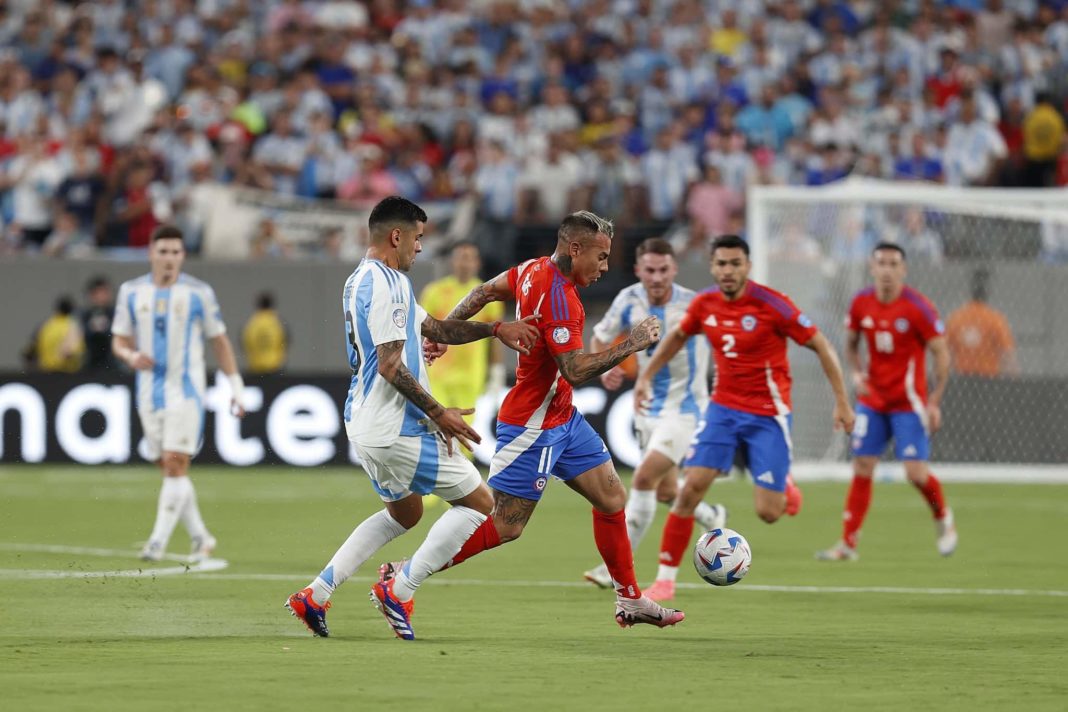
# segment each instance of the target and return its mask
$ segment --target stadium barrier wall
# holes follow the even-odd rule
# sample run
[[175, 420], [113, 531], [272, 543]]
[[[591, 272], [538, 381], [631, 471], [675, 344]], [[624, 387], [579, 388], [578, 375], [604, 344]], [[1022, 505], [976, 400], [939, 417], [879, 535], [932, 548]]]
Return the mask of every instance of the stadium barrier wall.
[[[145, 462], [139, 450], [142, 431], [136, 414], [132, 382], [121, 378], [86, 379], [78, 376], [0, 374], [0, 463], [64, 463], [94, 465]], [[360, 464], [345, 435], [342, 413], [347, 378], [280, 376], [247, 379], [245, 398], [249, 413], [243, 421], [228, 413], [230, 394], [227, 381], [218, 373], [207, 391], [203, 446], [196, 462], [239, 466], [282, 465], [303, 467]], [[990, 381], [971, 392], [983, 394], [980, 401], [947, 403], [947, 431], [934, 439], [934, 458], [940, 475], [951, 481], [1068, 482], [1068, 439], [1063, 438], [1064, 400], [1049, 395], [1058, 389], [1063, 392], [1068, 383], [1058, 379], [1028, 379], [1008, 396], [1009, 382]], [[595, 384], [575, 390], [575, 404], [604, 438], [617, 464], [631, 468], [637, 464], [640, 450], [633, 429], [631, 391], [609, 392]], [[1032, 421], [990, 426], [981, 411], [993, 402], [1007, 397], [1024, 398], [1037, 404]], [[486, 465], [494, 450], [493, 421], [498, 403], [487, 395], [478, 404], [475, 426], [484, 440], [475, 451], [479, 462]], [[800, 480], [847, 479], [851, 474], [845, 459], [835, 462], [804, 461], [795, 463], [795, 473]], [[939, 446], [943, 439], [951, 443], [953, 428], [984, 427], [985, 452], [959, 452]], [[1007, 439], [1014, 439], [1019, 453], [1019, 441], [1035, 440], [1036, 447], [1024, 448], [1034, 453], [1053, 454], [1030, 462], [997, 463], [998, 454], [1010, 451], [997, 445]], [[900, 465], [888, 463], [877, 472], [880, 479], [901, 479]]]

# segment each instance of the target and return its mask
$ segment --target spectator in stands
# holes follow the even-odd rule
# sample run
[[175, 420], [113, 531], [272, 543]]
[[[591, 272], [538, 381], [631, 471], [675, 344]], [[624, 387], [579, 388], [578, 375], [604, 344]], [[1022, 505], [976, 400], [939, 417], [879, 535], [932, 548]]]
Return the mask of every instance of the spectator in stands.
[[722, 234], [727, 234], [731, 215], [743, 209], [744, 203], [741, 195], [723, 184], [719, 168], [713, 163], [705, 164], [703, 180], [695, 184], [690, 191], [686, 204], [686, 212], [690, 222], [690, 238], [687, 249], [696, 254], [703, 254], [710, 239]]
[[991, 378], [1001, 376], [1014, 376], [1020, 374], [1016, 356], [1015, 341], [1009, 321], [1001, 312], [988, 304], [990, 274], [984, 267], [973, 271], [971, 278], [971, 299], [949, 315], [946, 321], [946, 335], [951, 357], [951, 366], [958, 374]]
[[618, 230], [635, 224], [640, 216], [644, 188], [641, 170], [637, 160], [624, 151], [618, 137], [606, 134], [598, 139], [593, 150], [587, 152], [583, 157], [582, 194], [578, 204], [584, 205], [597, 214], [613, 220]]
[[77, 319], [73, 316], [74, 304], [72, 297], [64, 295], [57, 300], [52, 315], [42, 323], [34, 333], [22, 354], [27, 366], [44, 372], [65, 373], [74, 373], [80, 369], [85, 351], [85, 344], [82, 332]]
[[666, 126], [657, 133], [653, 148], [641, 158], [641, 171], [647, 190], [647, 204], [648, 216], [657, 226], [658, 231], [664, 231], [667, 225], [683, 214], [684, 200], [691, 186], [698, 178], [696, 164], [685, 144], [679, 140], [675, 126]]
[[944, 165], [947, 183], [955, 186], [976, 185], [988, 185], [996, 175], [999, 163], [1007, 157], [1007, 149], [1001, 136], [993, 125], [978, 117], [974, 98], [964, 94], [961, 99], [959, 121], [951, 126], [948, 133]]
[[135, 161], [127, 169], [122, 188], [112, 207], [113, 218], [107, 238], [107, 245], [121, 247], [144, 248], [148, 247], [152, 233], [159, 224], [170, 218], [172, 213], [169, 196], [166, 187], [160, 182], [154, 180], [154, 167], [146, 162]]
[[116, 367], [114, 356], [111, 350], [111, 326], [114, 313], [114, 295], [111, 283], [105, 276], [96, 276], [89, 281], [86, 288], [86, 304], [80, 315], [81, 327], [84, 337], [86, 351], [85, 368], [90, 371], [110, 371]]
[[1055, 183], [1056, 162], [1065, 144], [1066, 129], [1064, 119], [1051, 102], [1051, 97], [1045, 93], [1041, 93], [1036, 96], [1036, 104], [1024, 121], [1023, 130], [1023, 150], [1025, 162], [1022, 182], [1024, 186], [1035, 187], [1052, 187]]
[[253, 185], [287, 195], [296, 195], [297, 180], [307, 154], [306, 141], [294, 132], [292, 119], [287, 111], [281, 111], [276, 114], [272, 123], [272, 131], [260, 139], [256, 144], [251, 156], [250, 175]]
[[253, 374], [261, 375], [282, 373], [287, 360], [289, 343], [288, 331], [275, 307], [274, 295], [269, 292], [263, 292], [256, 298], [256, 309], [245, 324], [242, 331], [242, 346], [246, 359], [248, 371]]
[[279, 259], [292, 257], [294, 253], [292, 245], [281, 232], [274, 218], [267, 217], [261, 221], [251, 241], [249, 254], [252, 259]]
[[371, 142], [359, 146], [357, 150], [360, 160], [360, 167], [355, 174], [338, 187], [337, 196], [360, 209], [369, 209], [386, 197], [397, 194], [398, 188], [396, 179], [388, 169], [383, 149]]
[[42, 253], [50, 257], [71, 256], [88, 256], [95, 245], [90, 235], [80, 230], [77, 217], [69, 212], [60, 211], [56, 213], [51, 232], [42, 247]]
[[944, 248], [941, 236], [928, 226], [925, 213], [920, 207], [910, 207], [905, 210], [904, 217], [900, 230], [895, 236], [893, 241], [902, 246], [911, 259], [918, 263], [925, 263], [933, 265], [941, 265], [944, 255]]
[[940, 182], [943, 174], [941, 162], [933, 155], [925, 135], [917, 131], [912, 134], [910, 151], [905, 155], [900, 155], [894, 163], [894, 178], [900, 180], [911, 180], [935, 182]]
[[7, 164], [0, 186], [4, 190], [10, 189], [12, 194], [12, 221], [11, 228], [17, 243], [34, 250], [40, 249], [51, 232], [54, 216], [50, 205], [55, 191], [63, 179], [63, 170], [59, 162], [49, 155], [44, 137], [37, 135], [24, 137], [20, 142], [20, 153]]
[[533, 157], [521, 171], [519, 179], [520, 198], [517, 216], [520, 223], [542, 225], [558, 223], [563, 217], [577, 209], [577, 191], [582, 181], [582, 166], [577, 156], [566, 149], [564, 134], [554, 134], [549, 137], [548, 149], [544, 158]]

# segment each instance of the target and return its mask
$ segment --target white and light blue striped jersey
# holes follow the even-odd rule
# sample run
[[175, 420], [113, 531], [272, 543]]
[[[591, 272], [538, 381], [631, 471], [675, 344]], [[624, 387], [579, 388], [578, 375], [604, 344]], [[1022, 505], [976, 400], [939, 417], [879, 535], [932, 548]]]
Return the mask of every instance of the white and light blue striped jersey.
[[[705, 338], [690, 338], [686, 344], [652, 380], [653, 396], [648, 412], [649, 417], [657, 417], [684, 414], [700, 416], [709, 398], [707, 378], [709, 359], [709, 345]], [[620, 334], [628, 331], [636, 324], [650, 315], [660, 319], [662, 339], [678, 326], [696, 292], [675, 284], [668, 304], [660, 306], [650, 305], [645, 287], [639, 282], [622, 290], [613, 301], [608, 311], [594, 329], [594, 335], [601, 342], [609, 344]], [[637, 353], [639, 368], [644, 369], [651, 359], [656, 347], [652, 345], [649, 349]]]
[[138, 371], [136, 379], [137, 406], [140, 411], [149, 412], [176, 407], [184, 400], [194, 400], [202, 409], [205, 387], [204, 337], [213, 338], [226, 332], [216, 295], [209, 284], [184, 274], [180, 275], [176, 283], [168, 287], [157, 287], [149, 274], [123, 283], [118, 291], [112, 334], [133, 338], [137, 350], [153, 359], [154, 365], [151, 370]]
[[419, 436], [427, 433], [426, 415], [379, 374], [376, 345], [405, 340], [403, 361], [426, 391], [430, 389], [422, 353], [421, 326], [428, 313], [417, 304], [410, 278], [375, 259], [363, 259], [346, 282], [343, 291], [343, 301], [348, 359], [353, 374], [344, 408], [344, 417], [349, 438], [364, 447], [383, 447], [391, 445], [400, 436]]

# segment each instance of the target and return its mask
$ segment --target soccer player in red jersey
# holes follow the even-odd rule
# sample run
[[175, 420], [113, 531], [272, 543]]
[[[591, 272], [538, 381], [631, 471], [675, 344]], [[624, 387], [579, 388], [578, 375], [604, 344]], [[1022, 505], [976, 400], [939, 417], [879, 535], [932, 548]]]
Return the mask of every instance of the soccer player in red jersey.
[[[636, 323], [624, 341], [599, 353], [586, 353], [582, 338], [586, 315], [577, 290], [599, 279], [607, 270], [613, 235], [612, 223], [586, 210], [567, 215], [559, 229], [556, 250], [552, 256], [529, 260], [476, 287], [450, 313], [448, 319], [468, 319], [492, 301], [516, 300], [516, 314], [540, 315], [537, 325], [542, 335], [528, 353], [519, 357], [515, 386], [507, 395], [498, 414], [496, 453], [491, 462], [488, 482], [495, 500], [493, 515], [470, 537], [450, 563], [451, 567], [480, 552], [520, 537], [552, 475], [562, 480], [592, 504], [595, 543], [611, 575], [616, 593], [615, 619], [622, 628], [645, 622], [662, 628], [684, 620], [683, 612], [665, 608], [643, 596], [635, 577], [625, 517], [626, 492], [619, 479], [605, 443], [572, 404], [572, 389], [619, 365], [628, 355], [646, 349], [659, 340], [660, 322], [653, 315]], [[397, 565], [384, 564], [382, 574], [387, 578]], [[427, 350], [433, 354], [437, 345], [427, 344]]]
[[[876, 286], [860, 291], [853, 299], [845, 322], [848, 330], [847, 355], [859, 401], [856, 425], [852, 439], [854, 477], [845, 502], [842, 539], [832, 548], [816, 553], [820, 560], [857, 560], [857, 540], [871, 500], [872, 474], [891, 437], [895, 440], [895, 456], [904, 462], [906, 476], [925, 498], [935, 518], [938, 551], [946, 557], [954, 552], [958, 539], [951, 508], [946, 506], [940, 482], [929, 469], [929, 435], [939, 430], [942, 418], [940, 406], [947, 385], [950, 360], [943, 324], [936, 309], [924, 295], [905, 284], [907, 271], [905, 250], [893, 243], [881, 243], [875, 247], [869, 266]], [[925, 353], [928, 348], [934, 356], [936, 384], [927, 394]], [[865, 369], [860, 358], [861, 339], [867, 343], [868, 365]]]
[[787, 296], [747, 279], [751, 265], [748, 244], [737, 235], [722, 235], [712, 242], [711, 273], [717, 285], [695, 297], [679, 325], [668, 334], [636, 381], [634, 393], [639, 408], [650, 400], [653, 376], [693, 337], [701, 333], [709, 340], [717, 367], [712, 395], [684, 463], [685, 480], [664, 525], [657, 579], [645, 595], [655, 600], [673, 599], [678, 568], [690, 544], [694, 526], [694, 511], [715, 479], [730, 472], [736, 448], [744, 445], [754, 483], [754, 504], [757, 515], [767, 523], [775, 522], [786, 511], [790, 487], [796, 489], [788, 477], [791, 463], [791, 380], [787, 355], [787, 337], [815, 352], [834, 392], [833, 427], [851, 433], [854, 419], [838, 357], [826, 338]]

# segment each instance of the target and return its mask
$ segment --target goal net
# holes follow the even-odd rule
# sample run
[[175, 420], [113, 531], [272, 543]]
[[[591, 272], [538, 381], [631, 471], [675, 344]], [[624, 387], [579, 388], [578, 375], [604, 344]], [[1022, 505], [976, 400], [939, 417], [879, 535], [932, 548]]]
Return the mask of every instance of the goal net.
[[[753, 278], [788, 293], [826, 334], [844, 358], [845, 333], [843, 320], [854, 293], [871, 283], [866, 262], [874, 244], [885, 239], [902, 245], [908, 253], [909, 283], [932, 299], [946, 325], [953, 361], [949, 389], [943, 405], [944, 426], [932, 439], [932, 461], [951, 479], [1018, 481], [1068, 481], [1068, 195], [1064, 191], [968, 189], [859, 180], [822, 188], [753, 187], [747, 202], [747, 230], [753, 253]], [[795, 470], [799, 477], [848, 477], [848, 439], [829, 430], [832, 397], [814, 353], [792, 346], [794, 422], [793, 439]], [[889, 463], [880, 470], [881, 477], [900, 477], [900, 467]]]

